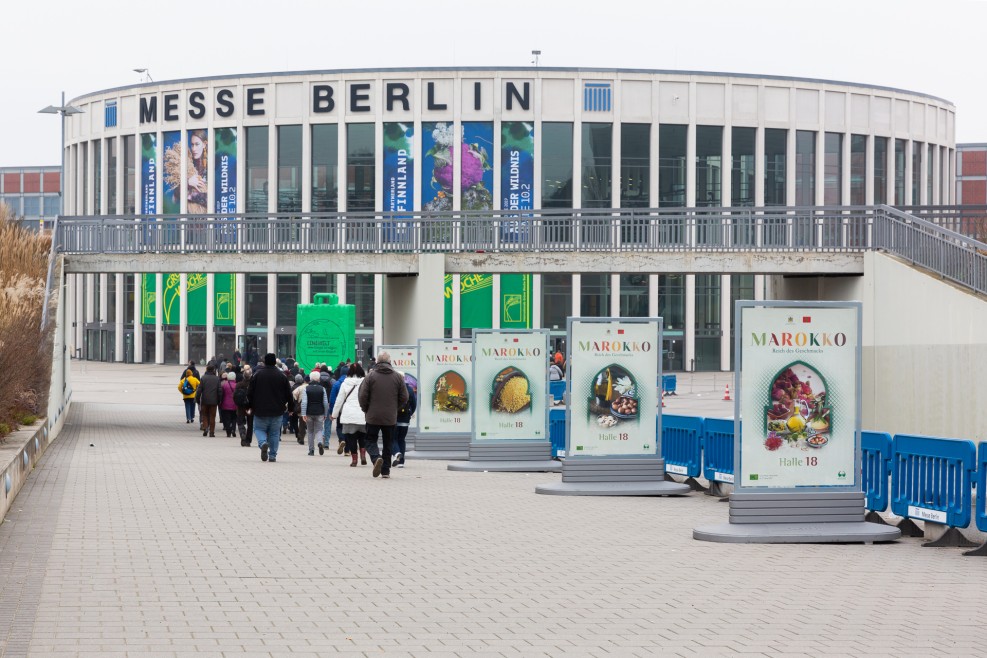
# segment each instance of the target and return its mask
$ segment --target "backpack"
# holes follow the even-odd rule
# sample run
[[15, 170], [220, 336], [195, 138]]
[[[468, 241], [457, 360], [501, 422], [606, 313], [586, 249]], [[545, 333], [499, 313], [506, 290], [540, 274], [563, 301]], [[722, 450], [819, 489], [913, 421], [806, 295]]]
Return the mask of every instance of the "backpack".
[[185, 378], [182, 385], [181, 390], [182, 394], [187, 396], [188, 395], [192, 395], [194, 392], [194, 390], [188, 379], [189, 378]]
[[248, 407], [248, 391], [247, 387], [237, 387], [234, 391], [233, 398], [234, 402], [237, 407], [244, 408]]

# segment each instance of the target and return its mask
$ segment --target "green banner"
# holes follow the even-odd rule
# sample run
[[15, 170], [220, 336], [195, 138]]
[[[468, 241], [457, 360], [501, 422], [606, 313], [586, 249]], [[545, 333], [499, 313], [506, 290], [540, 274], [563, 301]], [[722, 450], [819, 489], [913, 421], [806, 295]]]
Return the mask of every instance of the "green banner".
[[[216, 326], [235, 326], [236, 275], [231, 273], [214, 274], [214, 317]], [[208, 299], [207, 275], [202, 273], [189, 273], [187, 281], [187, 322], [189, 326], [206, 326], [206, 314]], [[180, 273], [165, 273], [163, 277], [164, 289], [163, 305], [164, 309], [163, 325], [180, 325]], [[157, 296], [155, 274], [143, 274], [141, 280], [141, 295], [142, 303], [141, 324], [153, 324], [157, 321], [156, 306]]]
[[192, 273], [187, 275], [187, 321], [189, 326], [200, 326], [205, 327], [206, 323], [207, 300], [207, 275], [203, 273]]
[[531, 328], [532, 304], [532, 274], [501, 274], [501, 328]]
[[214, 317], [216, 326], [234, 326], [236, 315], [236, 275], [232, 273], [214, 274]]
[[[493, 274], [461, 274], [460, 279], [460, 324], [462, 329], [487, 329], [493, 327]], [[502, 328], [531, 328], [532, 304], [532, 274], [501, 274], [501, 285], [500, 316]], [[445, 311], [445, 328], [452, 329], [452, 275], [446, 275], [444, 283]]]
[[140, 322], [143, 324], [155, 324], [156, 320], [156, 274], [141, 274], [141, 318]]

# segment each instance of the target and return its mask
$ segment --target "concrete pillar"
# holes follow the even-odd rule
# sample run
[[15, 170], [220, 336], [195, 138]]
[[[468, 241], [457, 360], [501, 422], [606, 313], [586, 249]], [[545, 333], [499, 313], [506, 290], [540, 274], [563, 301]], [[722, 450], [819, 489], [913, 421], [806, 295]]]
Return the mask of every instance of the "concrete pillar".
[[[451, 337], [455, 339], [459, 338], [461, 334], [461, 273], [455, 273], [452, 275], [451, 288]], [[444, 308], [443, 310], [443, 319], [444, 317]]]
[[649, 291], [648, 300], [649, 308], [648, 313], [649, 317], [659, 317], [659, 305], [660, 275], [656, 274], [650, 274], [648, 283]]
[[[696, 135], [697, 129], [694, 116], [688, 125], [687, 132], [686, 157], [686, 207], [695, 207], [696, 203], [696, 168], [697, 164], [696, 155], [697, 150], [696, 145]], [[694, 85], [690, 84], [691, 85], [694, 93]], [[689, 104], [694, 108], [694, 103]]]
[[338, 304], [346, 304], [346, 292], [347, 288], [346, 281], [347, 274], [340, 273], [336, 275], [336, 292], [338, 296]]
[[695, 348], [696, 296], [696, 274], [686, 274], [684, 295], [685, 299], [684, 336], [685, 347], [684, 360], [684, 371], [694, 371]]
[[[415, 344], [419, 338], [442, 338], [444, 334], [444, 295], [436, 295], [435, 291], [441, 289], [444, 284], [445, 262], [443, 254], [420, 254], [419, 258], [419, 274], [415, 277], [390, 277], [375, 275], [381, 278], [381, 294], [375, 293], [375, 306], [379, 296], [382, 305], [381, 314], [375, 308], [375, 317], [383, 316], [388, 320], [382, 328], [382, 335], [377, 337], [375, 321], [375, 345], [388, 344]], [[453, 275], [454, 303], [454, 318], [458, 317], [456, 313], [457, 309], [459, 275]], [[454, 319], [454, 331], [459, 322]], [[458, 337], [458, 333], [453, 333], [453, 337]]]
[[163, 286], [164, 280], [162, 272], [154, 274], [156, 282], [155, 287], [156, 292], [155, 299], [156, 312], [155, 315], [155, 364], [164, 364], [164, 350], [163, 327], [164, 305], [164, 295]]
[[189, 342], [188, 309], [187, 297], [188, 291], [188, 282], [187, 273], [181, 273], [179, 285], [180, 286], [179, 309], [179, 362], [186, 364], [189, 360]]
[[311, 280], [311, 273], [304, 272], [306, 273], [301, 273], [300, 280], [300, 304], [308, 304], [312, 303]]
[[730, 111], [731, 107], [730, 100], [730, 86], [727, 84], [727, 119], [726, 124], [722, 129], [721, 152], [721, 206], [732, 206], [732, 130], [730, 116]]
[[90, 323], [95, 321], [95, 315], [96, 309], [94, 308], [95, 304], [95, 275], [90, 273], [85, 275], [85, 322]]
[[115, 315], [113, 319], [115, 330], [114, 338], [115, 340], [115, 362], [121, 362], [124, 360], [124, 345], [125, 321], [126, 311], [124, 306], [125, 302], [125, 275], [121, 273], [113, 274], [115, 281]]
[[133, 303], [134, 323], [134, 363], [143, 363], [143, 342], [142, 307], [143, 303], [142, 294], [142, 275], [139, 273], [127, 274], [134, 277], [134, 281], [135, 291]]
[[108, 292], [109, 286], [108, 287], [109, 273], [100, 273], [98, 278], [100, 294], [98, 313], [98, 322], [102, 324], [111, 322], [108, 312], [109, 306]]
[[[815, 147], [816, 145], [814, 163], [815, 174], [814, 181], [814, 205], [824, 205], [825, 201], [825, 133], [822, 129], [816, 132]], [[823, 102], [825, 94], [819, 94], [820, 102]], [[825, 117], [824, 108], [820, 116]]]
[[206, 335], [206, 353], [209, 355], [215, 354], [216, 350], [215, 319], [215, 274], [209, 272], [206, 276], [207, 285], [206, 298], [206, 325], [205, 329]]
[[754, 300], [758, 301], [766, 299], [765, 294], [765, 275], [754, 275]]
[[621, 275], [618, 273], [612, 273], [610, 276], [610, 315], [613, 317], [621, 317], [620, 306], [620, 299]]
[[572, 310], [571, 317], [580, 317], [581, 313], [581, 273], [574, 273], [572, 276]]
[[732, 344], [730, 332], [732, 308], [731, 297], [731, 275], [720, 275], [720, 301], [721, 305], [720, 312], [721, 342], [720, 340], [721, 356], [720, 370], [726, 372], [730, 371], [731, 367], [731, 352]]
[[267, 315], [266, 319], [268, 348], [267, 351], [277, 353], [276, 347], [277, 301], [277, 273], [268, 273], [267, 278]]
[[[235, 304], [235, 330], [237, 337], [246, 335], [246, 274], [242, 273], [235, 273]], [[208, 355], [213, 354], [210, 351]]]
[[374, 273], [374, 316], [373, 336], [374, 346], [384, 344], [384, 324], [386, 316], [384, 305], [384, 296], [385, 274]]
[[532, 281], [531, 291], [532, 299], [532, 309], [531, 328], [543, 328], [542, 309], [542, 274], [532, 274]]
[[491, 328], [495, 329], [499, 329], [501, 325], [501, 281], [499, 272], [492, 275], [492, 323]]

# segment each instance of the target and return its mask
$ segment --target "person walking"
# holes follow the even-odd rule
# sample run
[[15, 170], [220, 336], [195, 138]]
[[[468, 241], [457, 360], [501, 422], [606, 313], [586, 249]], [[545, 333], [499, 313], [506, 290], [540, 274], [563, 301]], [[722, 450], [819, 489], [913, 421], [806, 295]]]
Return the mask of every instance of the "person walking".
[[187, 366], [183, 369], [183, 373], [181, 377], [183, 379], [187, 376], [185, 373], [186, 370], [191, 370], [193, 376], [197, 379], [201, 379], [200, 374], [196, 367], [195, 360], [190, 360]]
[[200, 381], [195, 375], [191, 369], [186, 369], [183, 377], [179, 382], [178, 389], [182, 395], [185, 408], [186, 419], [186, 423], [193, 423], [195, 419], [196, 391], [200, 385]]
[[215, 437], [216, 412], [221, 399], [221, 381], [215, 370], [214, 366], [210, 365], [203, 376], [200, 385], [196, 391], [196, 398], [200, 406], [200, 415], [202, 420], [203, 436]]
[[382, 455], [374, 459], [373, 477], [389, 478], [392, 446], [398, 410], [408, 402], [408, 392], [403, 375], [392, 368], [389, 352], [380, 352], [377, 357], [373, 369], [365, 378], [359, 390], [360, 405], [366, 416], [368, 450], [375, 450], [378, 435], [382, 436]]
[[[349, 370], [347, 366], [340, 362], [337, 372], [337, 378], [330, 393], [329, 400], [330, 409], [334, 409], [339, 391], [348, 374]], [[338, 441], [338, 445], [337, 454], [350, 454], [342, 429], [342, 424], [337, 420], [335, 424]], [[326, 448], [329, 448], [329, 438], [325, 439]], [[332, 422], [330, 419], [330, 428]]]
[[252, 372], [250, 366], [246, 365], [241, 370], [242, 379], [237, 383], [234, 393], [234, 399], [237, 409], [236, 413], [237, 423], [237, 433], [241, 441], [241, 447], [247, 447], [251, 445], [253, 433], [253, 415], [249, 408], [248, 388]]
[[291, 398], [291, 392], [289, 382], [282, 372], [276, 368], [276, 355], [268, 352], [264, 357], [264, 366], [251, 376], [248, 388], [249, 407], [254, 417], [254, 427], [261, 453], [261, 461], [276, 462], [280, 440], [281, 422]]
[[395, 427], [393, 450], [394, 454], [394, 459], [391, 467], [404, 468], [405, 461], [404, 457], [406, 452], [406, 439], [409, 429], [411, 419], [417, 408], [417, 397], [416, 392], [413, 386], [405, 380], [405, 384], [408, 392], [408, 401], [398, 410], [397, 421]]
[[332, 408], [332, 419], [336, 420], [340, 427], [352, 460], [350, 466], [357, 467], [358, 451], [362, 462], [366, 465], [366, 418], [359, 401], [359, 391], [366, 375], [357, 363], [349, 368], [349, 374], [343, 379], [334, 404]]
[[236, 436], [236, 423], [237, 409], [235, 401], [236, 379], [236, 373], [231, 370], [227, 372], [221, 387], [222, 393], [219, 409], [220, 417], [227, 438]]
[[299, 428], [305, 424], [299, 422], [300, 418], [300, 395], [297, 390], [305, 387], [305, 378], [299, 374], [291, 375], [289, 370], [288, 376], [291, 383], [291, 388], [293, 400], [289, 407], [288, 431], [295, 436], [300, 445], [304, 445], [304, 435]]
[[329, 408], [328, 396], [324, 387], [310, 377], [310, 381], [301, 394], [301, 418], [306, 427], [308, 438], [308, 455], [313, 457], [316, 443], [321, 457], [324, 453], [323, 437], [325, 418]]

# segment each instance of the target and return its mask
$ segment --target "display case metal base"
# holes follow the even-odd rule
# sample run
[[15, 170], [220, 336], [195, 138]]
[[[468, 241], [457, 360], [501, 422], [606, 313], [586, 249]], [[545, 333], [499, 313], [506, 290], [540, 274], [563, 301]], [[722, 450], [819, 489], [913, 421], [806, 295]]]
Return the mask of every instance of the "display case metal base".
[[452, 471], [493, 472], [562, 472], [562, 463], [551, 459], [551, 443], [547, 440], [520, 440], [516, 441], [482, 441], [468, 443], [469, 458], [467, 462], [451, 464], [447, 468]]
[[414, 438], [414, 448], [406, 453], [405, 458], [410, 459], [459, 461], [469, 459], [469, 451], [470, 435], [432, 435], [419, 433]]
[[666, 480], [664, 460], [656, 456], [640, 456], [636, 457], [571, 457], [564, 462], [561, 482], [536, 486], [536, 493], [549, 495], [588, 496], [657, 496], [686, 495], [692, 490], [688, 484]]

